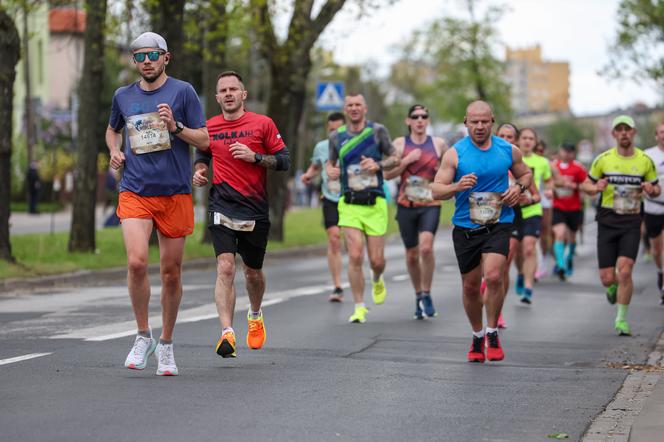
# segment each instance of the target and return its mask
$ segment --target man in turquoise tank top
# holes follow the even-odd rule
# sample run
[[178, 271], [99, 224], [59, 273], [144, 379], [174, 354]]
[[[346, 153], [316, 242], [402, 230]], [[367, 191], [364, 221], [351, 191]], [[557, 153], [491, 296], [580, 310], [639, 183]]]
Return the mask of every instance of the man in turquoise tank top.
[[429, 124], [429, 112], [425, 106], [417, 104], [410, 107], [405, 121], [409, 131], [409, 135], [394, 139], [394, 145], [401, 162], [399, 166], [383, 174], [386, 179], [401, 177], [397, 199], [397, 220], [406, 251], [406, 265], [415, 291], [416, 303], [414, 318], [419, 319], [438, 316], [431, 297], [431, 288], [435, 262], [433, 248], [434, 238], [440, 221], [440, 202], [433, 200], [431, 193], [431, 184], [439, 167], [442, 155], [447, 148], [446, 142], [442, 138], [426, 135]]
[[368, 109], [364, 97], [360, 94], [352, 94], [345, 97], [344, 108], [348, 122], [329, 135], [329, 160], [326, 165], [328, 179], [341, 179], [341, 197], [338, 204], [339, 225], [343, 230], [349, 258], [348, 269], [348, 276], [355, 304], [354, 314], [348, 320], [354, 323], [365, 323], [368, 310], [364, 302], [364, 279], [362, 268], [364, 253], [364, 242], [366, 238], [368, 256], [373, 274], [373, 300], [375, 304], [381, 304], [385, 301], [386, 293], [383, 277], [385, 264], [384, 253], [384, 236], [387, 230], [387, 205], [383, 188], [383, 172], [398, 166], [399, 160], [385, 127], [366, 119]]
[[[517, 147], [496, 136], [492, 136], [493, 115], [491, 107], [484, 101], [476, 101], [469, 104], [464, 121], [469, 135], [459, 141], [446, 152], [432, 186], [433, 198], [443, 200], [455, 197], [453, 242], [462, 278], [464, 307], [473, 331], [472, 344], [467, 356], [469, 362], [499, 361], [505, 357], [498, 337], [498, 321], [504, 298], [503, 280], [514, 214], [512, 207], [517, 204], [521, 194], [531, 185], [532, 173], [522, 160], [522, 154]], [[483, 275], [487, 286], [483, 303], [479, 290]], [[485, 335], [483, 321], [483, 311], [486, 307], [487, 326]], [[510, 170], [516, 182], [510, 186], [508, 175]]]

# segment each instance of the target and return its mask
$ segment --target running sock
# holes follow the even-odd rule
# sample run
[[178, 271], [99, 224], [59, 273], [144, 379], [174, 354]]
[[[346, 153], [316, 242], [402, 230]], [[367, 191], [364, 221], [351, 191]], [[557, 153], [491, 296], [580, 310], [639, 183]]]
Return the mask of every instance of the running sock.
[[628, 310], [629, 305], [621, 304], [617, 304], [617, 312], [616, 321], [619, 321], [626, 320], [626, 317]]
[[486, 331], [487, 334], [492, 333], [496, 333], [498, 330], [498, 328], [492, 328], [488, 327], [487, 326]]
[[557, 267], [560, 269], [564, 269], [566, 268], [564, 256], [565, 248], [565, 243], [561, 241], [555, 241], [553, 245], [554, 256], [555, 256]]
[[361, 307], [362, 308], [366, 308], [366, 306], [364, 302], [360, 303], [355, 303], [355, 307], [356, 309]]
[[258, 319], [260, 317], [261, 313], [260, 308], [258, 312], [251, 311], [251, 313], [250, 314], [252, 319]]
[[343, 293], [343, 289], [340, 287], [335, 287], [334, 292], [332, 293], [336, 294], [340, 294]]
[[139, 331], [138, 330], [137, 335], [140, 336], [147, 338], [152, 338], [152, 336], [150, 331], [149, 329], [145, 331]]
[[173, 343], [173, 340], [167, 340], [160, 338], [159, 340], [159, 344], [164, 345], [168, 345]]
[[424, 296], [425, 292], [416, 292], [416, 299], [420, 299]]
[[234, 331], [232, 327], [226, 327], [222, 329], [222, 337], [225, 333], [230, 332], [234, 334]]
[[533, 291], [532, 288], [526, 288], [528, 287], [524, 288], [524, 297], [531, 298], [532, 296]]
[[479, 338], [480, 338], [484, 337], [485, 333], [483, 329], [477, 332], [473, 331], [473, 336]]
[[571, 243], [570, 242], [569, 247], [568, 257], [573, 257], [575, 253], [576, 243]]

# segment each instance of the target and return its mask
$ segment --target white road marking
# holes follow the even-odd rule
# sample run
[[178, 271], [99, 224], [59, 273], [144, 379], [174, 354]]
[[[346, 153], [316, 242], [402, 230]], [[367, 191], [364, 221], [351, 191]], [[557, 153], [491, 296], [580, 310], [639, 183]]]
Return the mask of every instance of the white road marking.
[[52, 354], [53, 353], [32, 353], [34, 354], [29, 354], [12, 358], [11, 358], [0, 360], [0, 366], [27, 360], [45, 356]]
[[409, 275], [407, 274], [399, 274], [401, 275], [396, 275], [392, 277], [392, 281], [397, 282], [399, 282], [404, 281], [409, 279]]

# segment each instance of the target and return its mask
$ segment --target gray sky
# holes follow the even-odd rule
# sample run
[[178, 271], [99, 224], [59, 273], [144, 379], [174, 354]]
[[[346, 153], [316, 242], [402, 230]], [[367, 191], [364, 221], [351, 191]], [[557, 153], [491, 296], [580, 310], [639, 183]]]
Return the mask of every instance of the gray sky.
[[[615, 35], [618, 0], [509, 0], [504, 2], [510, 9], [498, 25], [502, 41], [510, 47], [522, 47], [541, 44], [543, 58], [553, 61], [568, 61], [570, 65], [570, 104], [573, 112], [579, 115], [604, 112], [620, 107], [626, 107], [638, 101], [654, 106], [657, 97], [652, 85], [640, 85], [628, 80], [611, 81], [597, 74], [608, 61], [609, 44]], [[463, 15], [462, 3], [456, 0], [401, 0], [392, 6], [379, 9], [358, 23], [350, 13], [340, 14], [322, 36], [319, 43], [324, 47], [333, 50], [335, 58], [341, 64], [367, 64], [373, 62], [380, 74], [385, 75], [389, 65], [399, 56], [395, 46], [406, 39], [413, 31], [423, 27], [429, 21], [444, 14]], [[500, 49], [497, 55], [504, 58], [504, 50]]]

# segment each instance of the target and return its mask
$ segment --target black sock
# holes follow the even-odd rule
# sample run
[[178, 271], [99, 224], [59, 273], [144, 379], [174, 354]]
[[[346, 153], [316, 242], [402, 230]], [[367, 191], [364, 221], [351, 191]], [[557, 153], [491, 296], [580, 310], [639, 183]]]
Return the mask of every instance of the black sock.
[[165, 340], [160, 338], [159, 340], [159, 344], [166, 345], [171, 344], [174, 342], [171, 340]]
[[138, 331], [137, 335], [140, 336], [147, 338], [152, 338], [150, 330], [145, 330], [147, 331]]

